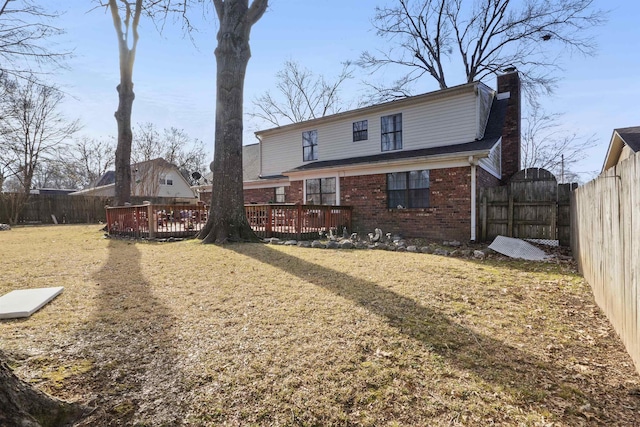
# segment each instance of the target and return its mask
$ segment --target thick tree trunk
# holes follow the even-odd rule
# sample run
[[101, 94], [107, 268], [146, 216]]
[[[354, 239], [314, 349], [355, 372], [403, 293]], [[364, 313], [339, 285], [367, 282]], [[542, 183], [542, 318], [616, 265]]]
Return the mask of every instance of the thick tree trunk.
[[33, 388], [16, 377], [8, 366], [1, 359], [4, 356], [0, 353], [0, 425], [5, 426], [41, 427], [66, 426], [71, 425], [88, 413], [88, 409], [78, 404], [67, 403], [53, 398]]
[[118, 140], [115, 157], [115, 205], [120, 206], [130, 201], [131, 193], [131, 165], [130, 167], [132, 139], [131, 121], [132, 107], [135, 96], [133, 89], [133, 84], [129, 75], [128, 81], [123, 81], [116, 87], [119, 95], [119, 104], [115, 116], [117, 122], [118, 134]]
[[242, 177], [243, 91], [246, 68], [250, 57], [249, 36], [252, 25], [259, 19], [267, 5], [266, 0], [255, 0], [249, 9], [246, 1], [219, 0], [214, 2], [220, 21], [218, 36], [218, 45], [215, 51], [217, 67], [217, 91], [215, 143], [211, 206], [208, 221], [199, 236], [206, 243], [221, 244], [230, 241], [259, 241], [249, 224], [244, 209], [243, 181]]

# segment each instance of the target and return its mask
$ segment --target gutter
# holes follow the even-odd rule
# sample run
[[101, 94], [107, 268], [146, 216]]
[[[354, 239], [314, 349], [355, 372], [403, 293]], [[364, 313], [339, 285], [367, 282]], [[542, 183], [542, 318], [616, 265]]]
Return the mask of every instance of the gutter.
[[477, 204], [476, 184], [477, 180], [476, 176], [477, 170], [478, 159], [474, 158], [474, 156], [469, 156], [468, 160], [470, 164], [471, 172], [471, 210], [470, 241], [475, 242], [476, 240], [477, 216], [476, 208]]

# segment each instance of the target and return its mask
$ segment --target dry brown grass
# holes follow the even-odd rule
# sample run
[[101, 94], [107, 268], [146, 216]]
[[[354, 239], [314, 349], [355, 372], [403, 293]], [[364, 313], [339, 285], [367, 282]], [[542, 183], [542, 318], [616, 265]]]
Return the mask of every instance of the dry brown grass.
[[343, 251], [251, 244], [222, 247], [200, 245], [197, 241], [156, 244], [103, 239], [98, 226], [59, 226], [17, 229], [0, 233], [1, 295], [15, 288], [65, 286], [63, 294], [29, 319], [0, 322], [0, 341], [18, 375], [57, 397], [84, 402], [98, 409], [81, 425], [376, 426], [522, 425], [526, 426], [639, 425], [640, 378], [605, 317], [597, 307], [585, 282], [566, 264], [462, 260], [429, 255], [372, 251]]

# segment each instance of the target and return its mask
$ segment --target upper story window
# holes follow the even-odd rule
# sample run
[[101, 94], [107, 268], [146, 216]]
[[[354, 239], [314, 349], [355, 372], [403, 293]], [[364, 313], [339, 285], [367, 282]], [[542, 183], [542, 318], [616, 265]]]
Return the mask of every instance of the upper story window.
[[382, 151], [389, 151], [402, 149], [402, 113], [386, 116], [381, 117], [381, 147]]
[[306, 131], [302, 133], [303, 147], [303, 161], [312, 161], [318, 159], [318, 141], [317, 130], [312, 130], [310, 131]]
[[392, 209], [411, 208], [425, 208], [430, 206], [430, 185], [429, 170], [418, 170], [416, 171], [393, 173], [387, 174], [387, 186], [388, 208]]
[[160, 185], [173, 185], [173, 181], [172, 179], [164, 178], [160, 178], [159, 183], [160, 181]]
[[306, 187], [306, 203], [320, 205], [336, 205], [336, 178], [325, 178], [307, 179], [305, 183]]
[[361, 121], [353, 122], [353, 142], [364, 140], [368, 140], [368, 122], [366, 119]]

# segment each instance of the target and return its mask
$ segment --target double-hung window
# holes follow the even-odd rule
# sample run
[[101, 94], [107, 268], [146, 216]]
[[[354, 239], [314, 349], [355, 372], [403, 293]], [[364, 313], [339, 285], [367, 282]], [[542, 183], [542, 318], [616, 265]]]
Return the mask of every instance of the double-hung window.
[[312, 161], [318, 159], [318, 139], [317, 130], [312, 130], [310, 131], [306, 131], [302, 133], [303, 151], [303, 161]]
[[398, 150], [402, 149], [402, 113], [381, 117], [381, 151], [387, 151]]
[[275, 202], [278, 203], [285, 203], [285, 186], [275, 187]]
[[336, 178], [326, 178], [306, 179], [306, 204], [327, 205], [336, 205]]
[[368, 120], [363, 120], [361, 121], [353, 122], [353, 142], [361, 141], [368, 139]]
[[393, 173], [387, 174], [387, 190], [388, 208], [392, 209], [413, 208], [425, 208], [430, 206], [430, 202], [429, 197], [430, 193], [429, 186], [430, 188], [429, 170], [419, 170], [415, 171]]

